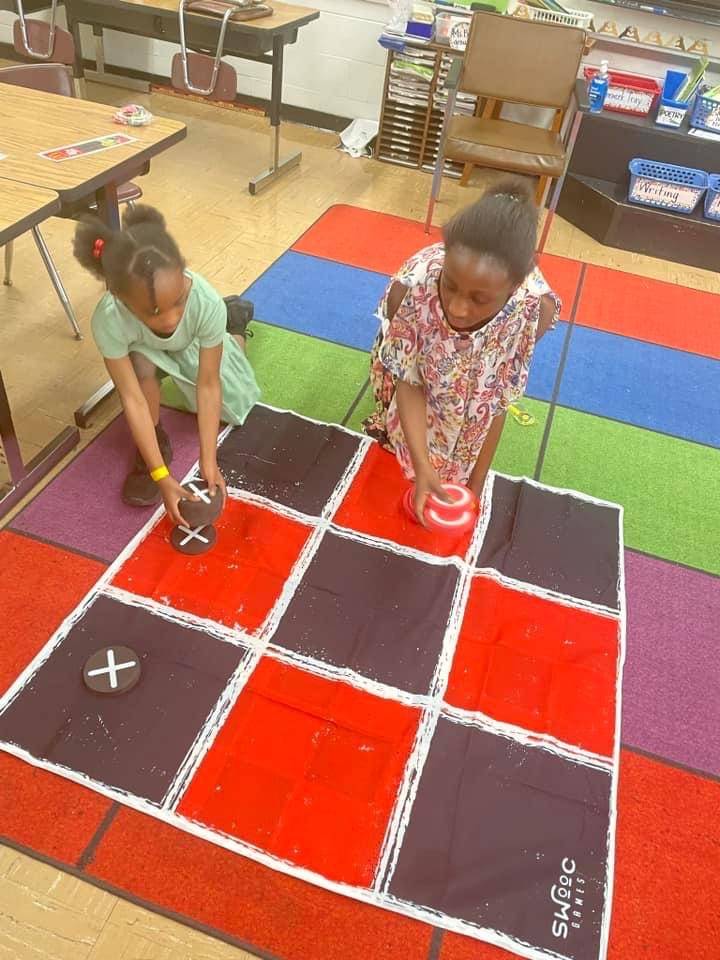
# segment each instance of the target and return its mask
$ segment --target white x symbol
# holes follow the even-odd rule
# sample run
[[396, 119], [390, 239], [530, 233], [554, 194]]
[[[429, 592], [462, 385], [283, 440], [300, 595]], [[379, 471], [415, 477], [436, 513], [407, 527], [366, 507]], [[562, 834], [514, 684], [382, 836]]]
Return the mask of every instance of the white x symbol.
[[186, 546], [191, 540], [196, 539], [205, 544], [210, 543], [209, 539], [200, 535], [200, 531], [204, 529], [204, 525], [198, 527], [193, 530], [185, 526], [179, 525], [178, 529], [187, 535], [180, 543], [180, 546]]
[[107, 673], [109, 676], [109, 682], [111, 689], [116, 689], [118, 685], [117, 675], [120, 670], [132, 668], [137, 665], [137, 661], [130, 661], [118, 664], [115, 661], [115, 654], [113, 649], [107, 650], [107, 666], [88, 671], [88, 677], [100, 676]]
[[194, 495], [198, 496], [204, 503], [208, 504], [212, 503], [208, 492], [209, 491], [200, 489], [192, 481], [187, 485], [189, 485], [190, 489]]

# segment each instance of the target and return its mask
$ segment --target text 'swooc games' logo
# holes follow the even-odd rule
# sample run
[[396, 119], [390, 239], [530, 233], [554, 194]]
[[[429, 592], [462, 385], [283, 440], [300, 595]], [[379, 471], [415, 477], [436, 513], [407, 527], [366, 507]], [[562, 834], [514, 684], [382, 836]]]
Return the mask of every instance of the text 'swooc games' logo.
[[583, 877], [576, 874], [576, 862], [569, 858], [564, 858], [561, 864], [561, 872], [557, 883], [552, 886], [550, 892], [550, 898], [555, 908], [552, 924], [553, 937], [566, 940], [571, 929], [579, 929], [582, 919], [582, 911], [585, 894], [585, 881]]

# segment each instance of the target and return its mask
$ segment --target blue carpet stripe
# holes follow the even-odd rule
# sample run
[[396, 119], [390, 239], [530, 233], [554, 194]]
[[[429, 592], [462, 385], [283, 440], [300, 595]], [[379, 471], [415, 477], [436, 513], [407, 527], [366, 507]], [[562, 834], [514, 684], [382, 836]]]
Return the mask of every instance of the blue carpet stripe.
[[245, 296], [255, 302], [255, 312], [258, 317], [273, 324], [350, 347], [369, 350], [375, 337], [378, 325], [374, 315], [389, 278], [385, 275], [290, 251], [281, 256], [247, 291]]
[[576, 325], [572, 336], [558, 398], [560, 405], [711, 446], [720, 447], [720, 361]]

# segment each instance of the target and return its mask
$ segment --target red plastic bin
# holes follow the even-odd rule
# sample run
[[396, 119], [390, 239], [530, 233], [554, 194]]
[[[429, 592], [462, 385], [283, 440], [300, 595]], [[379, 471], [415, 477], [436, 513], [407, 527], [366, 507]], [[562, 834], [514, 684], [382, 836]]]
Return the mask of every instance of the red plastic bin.
[[[609, 83], [608, 92], [603, 109], [612, 112], [618, 112], [638, 116], [648, 116], [653, 109], [661, 93], [661, 85], [659, 81], [648, 77], [615, 71], [608, 71]], [[583, 70], [585, 78], [589, 83], [595, 75], [599, 73], [598, 68], [587, 67]]]

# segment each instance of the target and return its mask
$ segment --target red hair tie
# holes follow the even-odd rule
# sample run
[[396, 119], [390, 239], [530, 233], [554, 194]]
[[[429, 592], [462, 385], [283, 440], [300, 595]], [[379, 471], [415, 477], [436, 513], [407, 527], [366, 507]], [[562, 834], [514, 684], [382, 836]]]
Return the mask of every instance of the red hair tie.
[[101, 257], [105, 246], [105, 240], [99, 237], [95, 242], [93, 248], [93, 257], [99, 261]]

